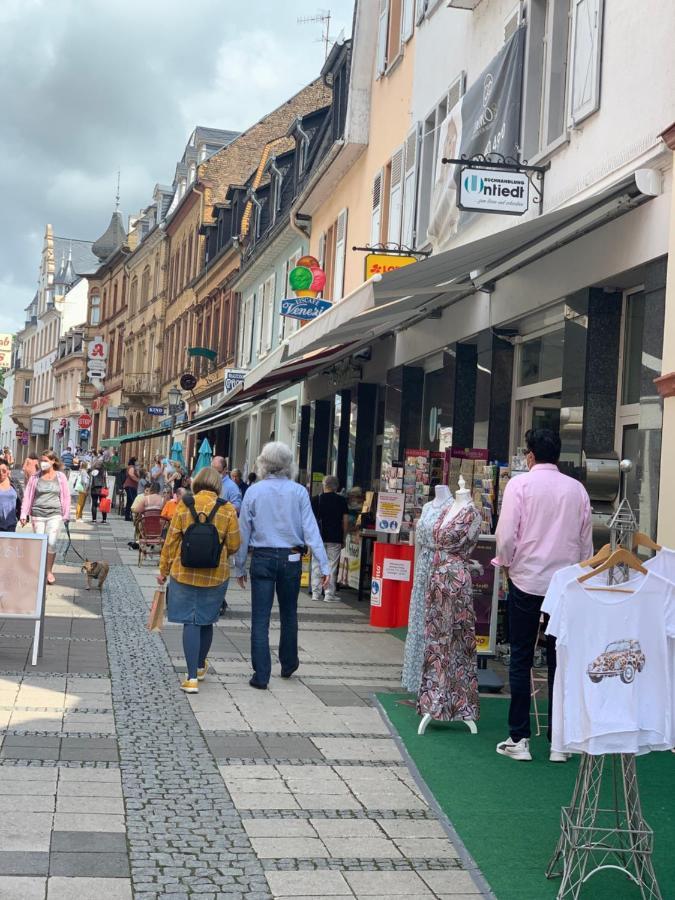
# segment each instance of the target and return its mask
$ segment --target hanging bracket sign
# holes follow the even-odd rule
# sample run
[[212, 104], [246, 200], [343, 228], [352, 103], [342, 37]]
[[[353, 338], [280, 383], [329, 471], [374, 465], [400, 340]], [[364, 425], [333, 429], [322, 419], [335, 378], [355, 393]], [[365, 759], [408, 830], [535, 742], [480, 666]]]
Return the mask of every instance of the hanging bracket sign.
[[281, 302], [281, 312], [282, 316], [308, 321], [316, 318], [322, 313], [331, 308], [332, 304], [330, 301], [319, 299], [303, 297], [284, 299]]
[[460, 170], [458, 205], [459, 209], [519, 216], [527, 212], [529, 205], [530, 176], [525, 172], [470, 167], [466, 166]]

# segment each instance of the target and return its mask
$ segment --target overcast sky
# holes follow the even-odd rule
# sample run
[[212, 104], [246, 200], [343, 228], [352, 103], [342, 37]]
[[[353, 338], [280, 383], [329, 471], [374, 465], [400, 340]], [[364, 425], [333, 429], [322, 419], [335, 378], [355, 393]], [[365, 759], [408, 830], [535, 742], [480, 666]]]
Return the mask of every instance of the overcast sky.
[[94, 240], [106, 229], [113, 208], [117, 169], [121, 168], [121, 208], [125, 217], [150, 203], [154, 183], [171, 183], [175, 166], [195, 125], [243, 130], [318, 75], [324, 58], [320, 24], [297, 24], [297, 17], [315, 15], [324, 4], [333, 14], [332, 32], [350, 34], [354, 0], [273, 0], [81, 0], [0, 0], [0, 230], [0, 333], [23, 327], [23, 312], [36, 290], [44, 226], [50, 222], [58, 236]]

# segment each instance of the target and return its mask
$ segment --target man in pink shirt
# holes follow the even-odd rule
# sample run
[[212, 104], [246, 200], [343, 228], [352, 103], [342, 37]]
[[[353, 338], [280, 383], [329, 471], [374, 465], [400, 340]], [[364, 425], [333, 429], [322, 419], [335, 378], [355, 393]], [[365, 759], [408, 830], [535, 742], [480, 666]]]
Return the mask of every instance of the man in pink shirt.
[[[508, 617], [511, 653], [509, 674], [511, 697], [508, 721], [510, 738], [497, 745], [497, 752], [517, 760], [532, 760], [529, 747], [530, 723], [531, 671], [538, 634], [541, 605], [555, 571], [590, 557], [593, 551], [591, 510], [588, 494], [581, 484], [557, 470], [562, 445], [559, 436], [548, 428], [527, 431], [526, 438], [528, 473], [513, 477], [505, 488], [496, 535], [496, 557], [493, 564], [504, 567], [509, 580]], [[548, 637], [549, 724], [551, 720], [552, 689], [555, 670], [555, 640]], [[551, 752], [550, 761], [565, 762], [568, 756]]]

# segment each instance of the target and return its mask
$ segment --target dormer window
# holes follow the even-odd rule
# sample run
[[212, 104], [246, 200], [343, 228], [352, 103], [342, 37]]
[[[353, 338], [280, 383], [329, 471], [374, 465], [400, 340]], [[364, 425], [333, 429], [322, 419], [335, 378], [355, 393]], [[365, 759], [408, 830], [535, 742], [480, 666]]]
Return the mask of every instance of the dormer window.
[[299, 121], [296, 126], [297, 138], [298, 175], [301, 176], [304, 174], [306, 168], [310, 139], [308, 134], [303, 129]]
[[253, 206], [253, 227], [252, 231], [255, 241], [260, 237], [262, 213], [262, 203], [252, 191], [249, 196]]
[[189, 169], [189, 183], [191, 184], [195, 181], [196, 173], [196, 165], [194, 162], [190, 164]]
[[201, 144], [199, 148], [199, 161], [200, 163], [206, 160], [207, 158], [207, 148], [205, 144]]
[[283, 174], [276, 165], [276, 160], [273, 159], [269, 168], [271, 180], [270, 203], [271, 223], [275, 222], [282, 205], [282, 192]]

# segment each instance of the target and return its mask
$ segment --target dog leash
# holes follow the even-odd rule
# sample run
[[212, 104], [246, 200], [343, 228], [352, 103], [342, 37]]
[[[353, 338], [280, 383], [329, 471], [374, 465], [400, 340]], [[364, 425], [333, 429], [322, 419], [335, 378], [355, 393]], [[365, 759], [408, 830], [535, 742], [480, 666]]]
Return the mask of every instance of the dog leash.
[[65, 529], [68, 537], [68, 542], [65, 550], [63, 556], [63, 560], [65, 561], [68, 552], [71, 548], [75, 554], [85, 563], [85, 559], [76, 549], [72, 543], [72, 539], [69, 527], [69, 523], [65, 520], [64, 522]]

